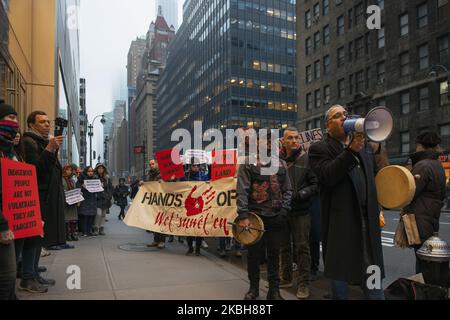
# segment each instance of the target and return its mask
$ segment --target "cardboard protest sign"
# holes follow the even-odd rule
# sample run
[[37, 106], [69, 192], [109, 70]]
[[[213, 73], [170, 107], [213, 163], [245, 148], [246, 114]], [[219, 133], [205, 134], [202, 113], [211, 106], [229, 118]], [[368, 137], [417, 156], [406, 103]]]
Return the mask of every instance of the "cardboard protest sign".
[[237, 150], [214, 150], [212, 154], [211, 181], [215, 181], [221, 179], [235, 176], [237, 168]]
[[77, 188], [78, 189], [68, 190], [70, 191], [65, 191], [65, 200], [68, 205], [72, 205], [78, 203], [79, 203], [85, 200], [83, 196], [82, 197], [81, 189]]
[[36, 169], [35, 166], [7, 159], [1, 159], [1, 166], [2, 190], [2, 196], [3, 212], [9, 223], [9, 229], [13, 232], [16, 239], [20, 239], [35, 236], [43, 236], [43, 229], [37, 183]]
[[[174, 175], [176, 178], [180, 178], [184, 177], [184, 171], [183, 167], [179, 158], [179, 152], [174, 152], [174, 153], [178, 159], [172, 159], [172, 149], [170, 149], [155, 153], [156, 157], [160, 171], [161, 177], [164, 180], [170, 180]], [[178, 163], [179, 164], [175, 164], [175, 162]]]
[[190, 149], [186, 151], [186, 152], [182, 158], [182, 163], [185, 164], [190, 164], [190, 162], [192, 158], [196, 158], [200, 165], [201, 164], [210, 164], [212, 163], [212, 159], [211, 152], [209, 152], [202, 150]]
[[100, 179], [93, 179], [91, 180], [88, 179], [84, 180], [84, 183], [86, 190], [90, 192], [90, 193], [94, 193], [103, 192], [104, 190]]
[[320, 141], [323, 139], [323, 134], [322, 129], [318, 128], [313, 130], [305, 131], [300, 133], [300, 144], [304, 152], [308, 152], [310, 145], [315, 142]]
[[237, 216], [236, 193], [236, 179], [232, 178], [211, 182], [147, 182], [141, 187], [126, 215], [124, 222], [129, 226], [169, 235], [209, 237], [232, 237], [231, 226], [227, 224], [234, 221]]

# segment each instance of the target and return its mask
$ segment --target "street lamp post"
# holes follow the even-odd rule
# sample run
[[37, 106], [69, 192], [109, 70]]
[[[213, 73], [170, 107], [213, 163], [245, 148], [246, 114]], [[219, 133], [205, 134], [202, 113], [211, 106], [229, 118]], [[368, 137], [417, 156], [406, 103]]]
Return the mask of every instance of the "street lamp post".
[[438, 68], [439, 69], [443, 70], [446, 74], [447, 76], [447, 94], [450, 99], [450, 72], [448, 68], [443, 65], [437, 64], [433, 65], [432, 64], [430, 71], [429, 76], [437, 78], [439, 72]]
[[92, 148], [92, 138], [94, 134], [93, 131], [94, 127], [94, 123], [97, 118], [101, 117], [102, 119], [100, 120], [103, 125], [106, 123], [106, 119], [105, 119], [104, 115], [97, 115], [93, 120], [88, 126], [89, 130], [88, 134], [90, 139], [90, 165], [92, 168], [92, 161], [93, 157]]
[[103, 159], [104, 157], [105, 166], [107, 166], [108, 154], [108, 149], [107, 151], [108, 146], [109, 138], [110, 137], [106, 136], [104, 142], [104, 155]]

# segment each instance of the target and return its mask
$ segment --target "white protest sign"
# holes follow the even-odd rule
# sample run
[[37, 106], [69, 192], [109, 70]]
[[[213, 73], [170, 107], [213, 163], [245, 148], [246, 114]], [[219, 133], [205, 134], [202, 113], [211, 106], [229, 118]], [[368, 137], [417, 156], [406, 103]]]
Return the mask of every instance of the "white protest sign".
[[83, 196], [82, 197], [81, 189], [77, 188], [79, 189], [68, 190], [70, 191], [65, 191], [65, 198], [66, 202], [68, 205], [72, 205], [78, 203], [79, 203], [85, 200]]
[[300, 143], [303, 152], [308, 152], [310, 145], [315, 142], [320, 141], [323, 139], [323, 134], [322, 129], [318, 128], [313, 130], [305, 131], [300, 133]]
[[85, 187], [90, 193], [94, 193], [103, 192], [104, 190], [102, 186], [101, 180], [97, 179], [92, 179], [94, 180], [85, 180], [84, 183]]
[[201, 164], [211, 164], [212, 162], [212, 154], [213, 153], [202, 150], [188, 149], [184, 155], [183, 155], [181, 160], [183, 164], [190, 164], [190, 160], [195, 157], [200, 163]]

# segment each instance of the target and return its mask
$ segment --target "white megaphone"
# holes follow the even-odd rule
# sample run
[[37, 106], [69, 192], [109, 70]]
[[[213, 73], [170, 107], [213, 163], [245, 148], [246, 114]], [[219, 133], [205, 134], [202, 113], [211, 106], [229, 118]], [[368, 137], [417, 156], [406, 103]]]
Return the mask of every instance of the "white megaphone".
[[392, 114], [390, 110], [384, 107], [376, 107], [370, 111], [365, 118], [358, 116], [349, 116], [344, 123], [344, 130], [347, 135], [354, 132], [363, 133], [371, 141], [380, 143], [388, 139], [391, 135], [393, 131], [393, 126], [394, 122]]

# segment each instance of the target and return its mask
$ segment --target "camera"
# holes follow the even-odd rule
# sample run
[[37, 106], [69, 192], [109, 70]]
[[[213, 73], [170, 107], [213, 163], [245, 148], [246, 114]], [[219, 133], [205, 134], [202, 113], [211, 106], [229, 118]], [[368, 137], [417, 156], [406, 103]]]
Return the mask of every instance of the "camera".
[[68, 120], [59, 117], [55, 119], [55, 130], [54, 135], [55, 137], [62, 136], [64, 133], [64, 129], [68, 127]]

